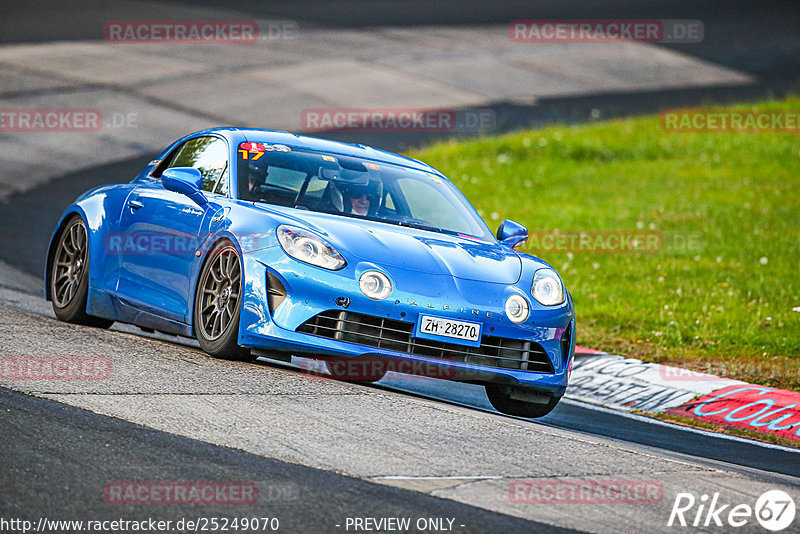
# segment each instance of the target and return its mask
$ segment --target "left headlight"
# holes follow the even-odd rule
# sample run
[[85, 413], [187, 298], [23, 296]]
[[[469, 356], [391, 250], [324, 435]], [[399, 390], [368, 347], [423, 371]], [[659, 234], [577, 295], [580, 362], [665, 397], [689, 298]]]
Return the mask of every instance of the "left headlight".
[[340, 253], [326, 241], [312, 233], [296, 227], [282, 225], [277, 228], [277, 236], [281, 246], [288, 255], [300, 261], [331, 270], [338, 270], [344, 267], [347, 263]]
[[562, 282], [555, 271], [548, 268], [536, 270], [534, 277], [531, 292], [533, 297], [541, 304], [547, 306], [552, 306], [562, 304], [565, 299], [565, 294]]

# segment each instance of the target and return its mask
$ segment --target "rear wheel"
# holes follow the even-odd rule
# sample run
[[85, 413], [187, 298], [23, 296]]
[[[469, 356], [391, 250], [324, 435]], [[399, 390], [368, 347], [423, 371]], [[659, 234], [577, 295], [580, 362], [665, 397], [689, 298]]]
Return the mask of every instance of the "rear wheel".
[[238, 339], [242, 282], [241, 262], [236, 248], [228, 241], [216, 247], [207, 258], [201, 271], [196, 292], [193, 317], [195, 333], [201, 348], [213, 356], [226, 359], [246, 361], [254, 361], [257, 357], [252, 355], [250, 350], [239, 346]]
[[487, 395], [493, 407], [502, 413], [519, 417], [534, 418], [542, 417], [550, 413], [560, 401], [560, 397], [554, 397], [548, 394], [532, 392], [510, 386], [491, 384], [485, 386]]
[[50, 292], [54, 313], [59, 320], [72, 323], [103, 328], [107, 328], [113, 325], [113, 321], [92, 316], [86, 313], [89, 275], [89, 261], [88, 242], [86, 226], [82, 218], [76, 215], [69, 220], [60, 235], [53, 255], [50, 276]]

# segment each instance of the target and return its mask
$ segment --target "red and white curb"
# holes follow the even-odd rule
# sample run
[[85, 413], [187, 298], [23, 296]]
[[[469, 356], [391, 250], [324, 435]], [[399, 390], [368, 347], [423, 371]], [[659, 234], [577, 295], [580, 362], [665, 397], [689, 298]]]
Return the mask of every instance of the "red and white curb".
[[743, 428], [800, 442], [800, 393], [792, 391], [757, 385], [675, 367], [652, 363], [577, 347], [566, 397], [615, 409], [679, 415], [729, 428]]

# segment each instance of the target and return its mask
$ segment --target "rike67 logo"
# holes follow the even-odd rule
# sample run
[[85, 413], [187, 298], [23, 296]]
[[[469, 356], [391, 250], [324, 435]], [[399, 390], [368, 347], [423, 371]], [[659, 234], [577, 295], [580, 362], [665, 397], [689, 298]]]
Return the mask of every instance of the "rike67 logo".
[[718, 492], [710, 496], [704, 493], [698, 500], [692, 493], [678, 493], [671, 511], [667, 526], [694, 527], [732, 527], [736, 528], [751, 524], [753, 517], [765, 529], [776, 532], [784, 530], [793, 525], [796, 514], [796, 508], [794, 500], [786, 492], [779, 490], [769, 490], [761, 495], [756, 501], [754, 506], [745, 503], [739, 504], [723, 503]]

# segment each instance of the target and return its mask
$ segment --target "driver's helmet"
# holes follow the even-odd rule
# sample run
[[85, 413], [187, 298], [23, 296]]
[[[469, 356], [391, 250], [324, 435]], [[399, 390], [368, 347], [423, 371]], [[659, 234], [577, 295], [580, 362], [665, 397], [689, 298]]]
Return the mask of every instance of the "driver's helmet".
[[382, 181], [378, 179], [372, 178], [365, 184], [347, 183], [338, 183], [337, 186], [341, 192], [344, 198], [344, 211], [348, 213], [353, 213], [352, 206], [352, 199], [356, 198], [360, 198], [365, 195], [369, 203], [368, 215], [372, 215], [376, 214], [381, 204], [383, 188]]

